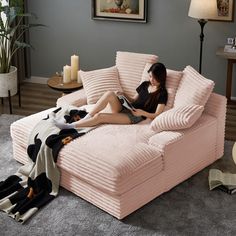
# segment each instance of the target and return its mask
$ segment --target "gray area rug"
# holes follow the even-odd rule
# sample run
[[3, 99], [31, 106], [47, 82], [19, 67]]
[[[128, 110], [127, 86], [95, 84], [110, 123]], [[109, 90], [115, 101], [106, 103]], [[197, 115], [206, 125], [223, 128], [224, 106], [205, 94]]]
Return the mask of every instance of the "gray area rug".
[[[0, 211], [0, 236], [6, 235], [9, 236], [16, 235], [20, 236], [51, 235], [83, 235], [87, 236], [98, 235], [104, 236], [105, 235], [158, 235], [158, 236], [171, 235], [236, 235], [236, 195], [229, 195], [218, 190], [213, 191], [209, 191], [208, 182], [208, 175], [209, 169], [213, 167], [219, 168], [223, 171], [228, 171], [232, 173], [236, 173], [236, 167], [232, 160], [231, 154], [233, 142], [225, 141], [225, 153], [224, 157], [202, 171], [168, 192], [155, 199], [140, 209], [130, 215], [121, 221], [118, 220], [82, 199], [62, 188], [60, 189], [59, 196], [42, 209], [31, 219], [23, 225], [16, 222], [5, 214]], [[10, 123], [22, 117], [13, 115], [0, 115], [0, 181], [5, 179], [9, 175], [14, 174], [21, 165], [12, 158], [12, 145], [9, 130]]]

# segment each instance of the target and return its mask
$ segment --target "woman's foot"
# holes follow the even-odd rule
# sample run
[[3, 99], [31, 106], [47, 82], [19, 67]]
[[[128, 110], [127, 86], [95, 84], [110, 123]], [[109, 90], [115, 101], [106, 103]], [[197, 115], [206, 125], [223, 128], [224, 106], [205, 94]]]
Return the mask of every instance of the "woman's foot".
[[54, 120], [54, 125], [60, 129], [76, 129], [76, 125], [74, 123], [70, 124], [65, 123], [57, 121], [58, 120]]

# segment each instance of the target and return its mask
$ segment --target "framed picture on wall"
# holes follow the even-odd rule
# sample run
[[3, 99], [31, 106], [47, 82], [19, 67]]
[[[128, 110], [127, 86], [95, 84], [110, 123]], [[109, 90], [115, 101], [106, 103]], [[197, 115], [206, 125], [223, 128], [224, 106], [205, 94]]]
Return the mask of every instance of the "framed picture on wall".
[[214, 18], [209, 20], [220, 21], [230, 21], [230, 22], [234, 21], [234, 4], [235, 0], [215, 0], [217, 3], [217, 16]]
[[137, 22], [146, 23], [147, 21], [147, 1], [149, 0], [92, 0], [92, 19], [105, 20], [126, 21], [133, 22]]

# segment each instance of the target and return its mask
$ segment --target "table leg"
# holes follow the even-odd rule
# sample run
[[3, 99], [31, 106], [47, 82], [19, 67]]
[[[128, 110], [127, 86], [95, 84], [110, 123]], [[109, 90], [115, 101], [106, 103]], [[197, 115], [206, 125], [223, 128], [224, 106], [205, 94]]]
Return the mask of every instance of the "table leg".
[[11, 97], [10, 90], [8, 90], [8, 94], [9, 104], [10, 114], [12, 114], [12, 110]]
[[231, 101], [231, 97], [232, 83], [233, 62], [232, 60], [228, 59], [227, 74], [226, 92], [226, 96], [228, 101]]

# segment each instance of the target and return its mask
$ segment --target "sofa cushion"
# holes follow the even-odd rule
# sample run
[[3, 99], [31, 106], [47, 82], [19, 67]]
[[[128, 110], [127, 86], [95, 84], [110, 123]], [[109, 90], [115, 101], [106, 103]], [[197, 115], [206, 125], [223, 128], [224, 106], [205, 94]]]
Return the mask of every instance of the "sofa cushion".
[[[138, 124], [136, 125], [102, 125], [94, 129], [85, 135], [72, 141], [61, 149], [58, 157], [57, 164], [59, 168], [84, 181], [106, 192], [117, 195], [124, 193], [153, 176], [158, 175], [163, 169], [163, 161], [161, 153], [157, 148], [147, 144], [147, 140], [155, 133], [149, 127], [149, 123]], [[46, 116], [46, 111], [40, 114], [35, 114], [13, 123], [11, 127], [12, 137], [16, 144], [26, 149], [30, 131], [39, 120]], [[27, 124], [27, 130], [25, 127]]]
[[181, 80], [175, 96], [174, 107], [187, 105], [192, 104], [200, 105], [204, 106], [206, 103], [214, 87], [214, 81], [207, 79], [200, 74], [193, 68], [191, 66], [187, 66], [184, 70], [183, 72], [183, 76]]
[[84, 71], [80, 70], [80, 74], [85, 92], [87, 97], [87, 102], [88, 104], [92, 104], [96, 103], [101, 96], [107, 91], [121, 91], [122, 93], [122, 89], [119, 82], [118, 70], [114, 65], [113, 67], [102, 69], [95, 70], [91, 71]]
[[[167, 110], [171, 109], [173, 106], [176, 93], [178, 87], [183, 74], [181, 71], [178, 71], [167, 69], [166, 86], [166, 87], [168, 94], [168, 100], [164, 110], [166, 111]], [[141, 82], [142, 83], [143, 81], [147, 81], [149, 80], [149, 76], [148, 71], [152, 64], [151, 63], [147, 63], [143, 71]]]
[[187, 105], [185, 106], [181, 106], [174, 108], [162, 113], [153, 120], [151, 124], [151, 128], [155, 131], [158, 132], [166, 130], [176, 130], [188, 128], [192, 126], [202, 114], [204, 108], [203, 106], [195, 105]]
[[122, 89], [123, 89], [124, 93], [130, 97], [134, 96], [136, 92], [136, 88], [137, 88], [140, 82], [144, 68], [147, 62], [152, 64], [156, 62], [157, 62], [158, 58], [156, 55], [125, 52], [118, 51], [116, 55], [116, 65], [118, 69], [119, 73], [119, 77]]
[[83, 105], [87, 104], [87, 98], [85, 92], [85, 91], [82, 87], [81, 89], [72, 93], [68, 94], [65, 95], [59, 98], [58, 98], [56, 103], [58, 107], [60, 106], [64, 106], [71, 105], [79, 107]]

